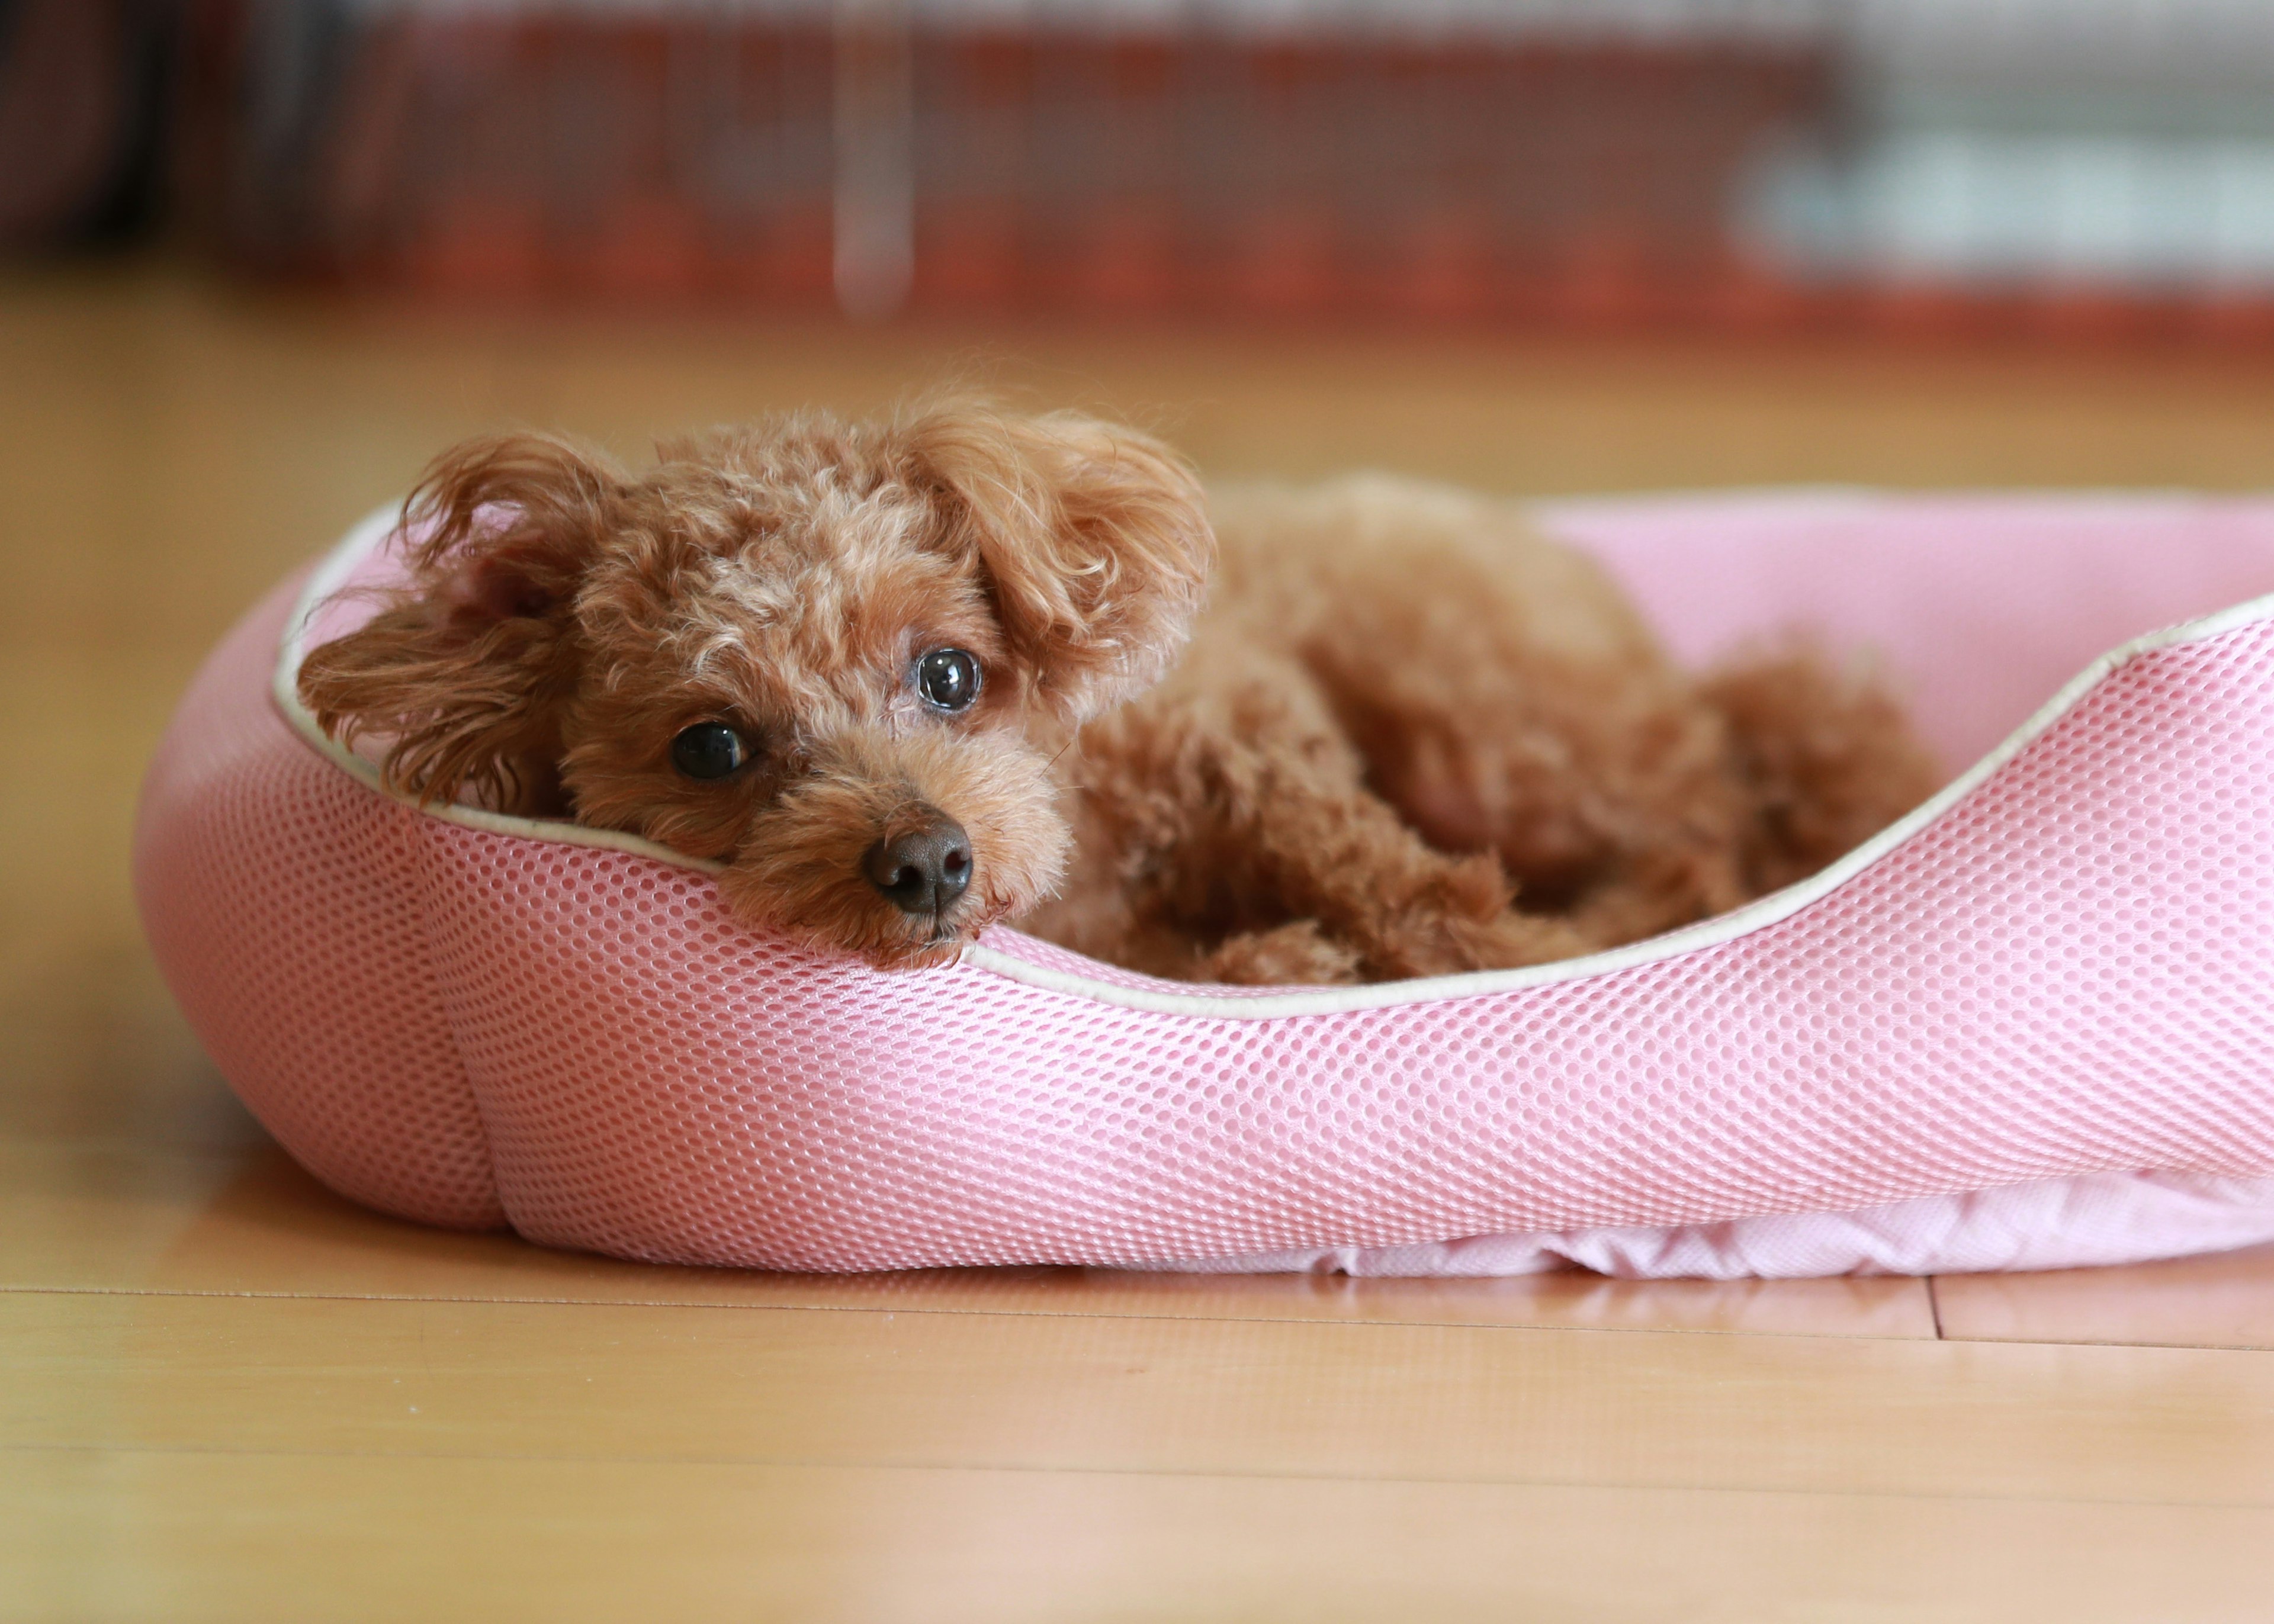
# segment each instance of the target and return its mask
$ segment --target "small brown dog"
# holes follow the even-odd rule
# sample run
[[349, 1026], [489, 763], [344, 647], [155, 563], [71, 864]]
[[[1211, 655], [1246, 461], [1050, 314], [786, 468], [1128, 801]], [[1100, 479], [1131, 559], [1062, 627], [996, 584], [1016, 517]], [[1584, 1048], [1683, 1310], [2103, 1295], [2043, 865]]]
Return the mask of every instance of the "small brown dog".
[[1598, 568], [1532, 532], [1512, 506], [1385, 477], [1206, 496], [1186, 465], [1148, 437], [1073, 416], [1021, 417], [953, 405], [872, 425], [802, 416], [672, 447], [642, 476], [550, 438], [484, 439], [444, 455], [410, 504], [411, 576], [364, 628], [312, 651], [299, 674], [304, 701], [335, 736], [383, 739], [386, 776], [410, 792], [622, 830], [724, 864], [721, 894], [742, 919], [892, 968], [939, 963], [1001, 919], [1096, 957], [1170, 977], [1257, 983], [1379, 980], [1538, 963], [1644, 937], [1729, 907], [1814, 870], [1931, 793], [1934, 765], [1881, 690], [1793, 653], [1695, 680], [1675, 669]]

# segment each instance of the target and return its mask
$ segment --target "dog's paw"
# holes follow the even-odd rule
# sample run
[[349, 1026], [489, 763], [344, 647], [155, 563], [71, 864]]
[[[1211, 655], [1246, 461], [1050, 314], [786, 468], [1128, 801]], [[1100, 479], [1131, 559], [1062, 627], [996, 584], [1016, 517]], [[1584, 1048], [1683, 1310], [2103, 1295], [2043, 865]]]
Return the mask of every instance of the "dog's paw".
[[1386, 922], [1367, 944], [1363, 979], [1386, 981], [1519, 967], [1577, 957], [1595, 950], [1595, 944], [1568, 921], [1525, 914], [1510, 908], [1483, 921], [1457, 914], [1412, 914]]
[[1362, 979], [1362, 965], [1355, 950], [1326, 936], [1315, 921], [1299, 921], [1270, 930], [1239, 934], [1227, 939], [1205, 957], [1198, 975], [1199, 980], [1240, 985], [1331, 985], [1353, 983]]
[[1509, 910], [1481, 924], [1465, 920], [1448, 921], [1445, 926], [1457, 952], [1465, 961], [1459, 968], [1479, 970], [1520, 967], [1578, 957], [1597, 950], [1597, 944], [1570, 921]]

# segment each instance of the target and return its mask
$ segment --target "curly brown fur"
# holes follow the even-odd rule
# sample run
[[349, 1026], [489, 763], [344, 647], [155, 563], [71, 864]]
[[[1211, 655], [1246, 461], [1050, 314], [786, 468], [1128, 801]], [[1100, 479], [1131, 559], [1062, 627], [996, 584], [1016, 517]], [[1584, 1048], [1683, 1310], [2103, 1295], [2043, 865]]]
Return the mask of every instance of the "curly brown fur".
[[1700, 696], [1721, 714], [1731, 737], [1731, 769], [1743, 790], [1749, 815], [1742, 831], [1740, 861], [1748, 891], [1763, 894], [1804, 878], [1858, 845], [1932, 793], [1941, 777], [1937, 764], [1890, 694], [1864, 667], [1841, 668], [1821, 652], [1805, 644], [1756, 655], [1711, 674], [1699, 685]]
[[[939, 962], [999, 919], [1118, 963], [1173, 977], [1261, 983], [1377, 980], [1543, 962], [1656, 933], [1728, 907], [1822, 865], [1931, 791], [1933, 767], [1883, 691], [1805, 651], [1782, 651], [1698, 681], [1675, 669], [1599, 568], [1533, 533], [1510, 505], [1387, 478], [1203, 496], [1185, 464], [1148, 437], [1072, 416], [1025, 418], [950, 405], [880, 425], [797, 417], [666, 447], [657, 467], [636, 476], [564, 441], [524, 436], [472, 442], [438, 462], [408, 509], [409, 576], [365, 627], [310, 654], [300, 692], [328, 730], [384, 740], [383, 771], [403, 789], [630, 831], [722, 864], [721, 898], [745, 920], [892, 968]], [[930, 650], [968, 650], [983, 675], [975, 701], [952, 713], [922, 696], [921, 661]], [[747, 762], [719, 778], [692, 778], [673, 749], [683, 729], [714, 723], [749, 745]], [[960, 854], [952, 890], [889, 858], [937, 835]], [[1211, 606], [1194, 620], [1222, 538]]]

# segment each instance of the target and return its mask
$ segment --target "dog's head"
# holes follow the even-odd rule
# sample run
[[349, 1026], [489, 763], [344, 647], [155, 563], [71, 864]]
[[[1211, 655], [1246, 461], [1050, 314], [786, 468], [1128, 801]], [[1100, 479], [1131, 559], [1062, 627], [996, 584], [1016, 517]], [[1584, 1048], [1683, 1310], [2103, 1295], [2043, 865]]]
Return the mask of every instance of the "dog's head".
[[1057, 884], [1068, 842], [1048, 772], [1050, 756], [1082, 720], [1154, 681], [1185, 637], [1214, 549], [1196, 482], [1177, 457], [1145, 436], [1070, 415], [1023, 418], [960, 406], [870, 426], [802, 417], [666, 447], [659, 467], [636, 478], [576, 447], [536, 436], [481, 440], [445, 455], [406, 510], [411, 575], [362, 629], [312, 650], [298, 678], [302, 699], [330, 733], [383, 738], [388, 780], [428, 800], [472, 793], [506, 809], [563, 813], [725, 863], [721, 893], [740, 917], [892, 967], [943, 961], [990, 923], [1031, 907]]

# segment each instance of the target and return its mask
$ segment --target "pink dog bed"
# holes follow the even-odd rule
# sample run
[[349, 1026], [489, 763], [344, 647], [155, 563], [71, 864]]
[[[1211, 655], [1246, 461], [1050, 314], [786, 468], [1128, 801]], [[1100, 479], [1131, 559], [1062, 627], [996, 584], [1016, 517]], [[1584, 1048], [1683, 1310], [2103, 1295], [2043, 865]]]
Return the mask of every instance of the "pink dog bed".
[[1556, 504], [1549, 527], [1607, 560], [1687, 659], [1794, 625], [1881, 652], [1950, 763], [1974, 764], [1934, 801], [1823, 876], [1726, 917], [1626, 950], [1548, 967], [1351, 989], [1215, 989], [1150, 981], [998, 929], [957, 967], [892, 976], [753, 936], [724, 915], [705, 869], [634, 838], [389, 799], [365, 763], [325, 741], [290, 696], [309, 609], [342, 582], [385, 574], [384, 515], [250, 613], [196, 679], [148, 775], [137, 841], [136, 882], [153, 945], [185, 1013], [231, 1085], [294, 1156], [343, 1194], [398, 1214], [637, 1259], [820, 1271], [1013, 1262], [1427, 1274], [1520, 1273], [1570, 1261], [1618, 1274], [1773, 1275], [2051, 1267], [2209, 1251], [2274, 1237], [2274, 501], [2180, 498], [1908, 498], [1808, 492]]

